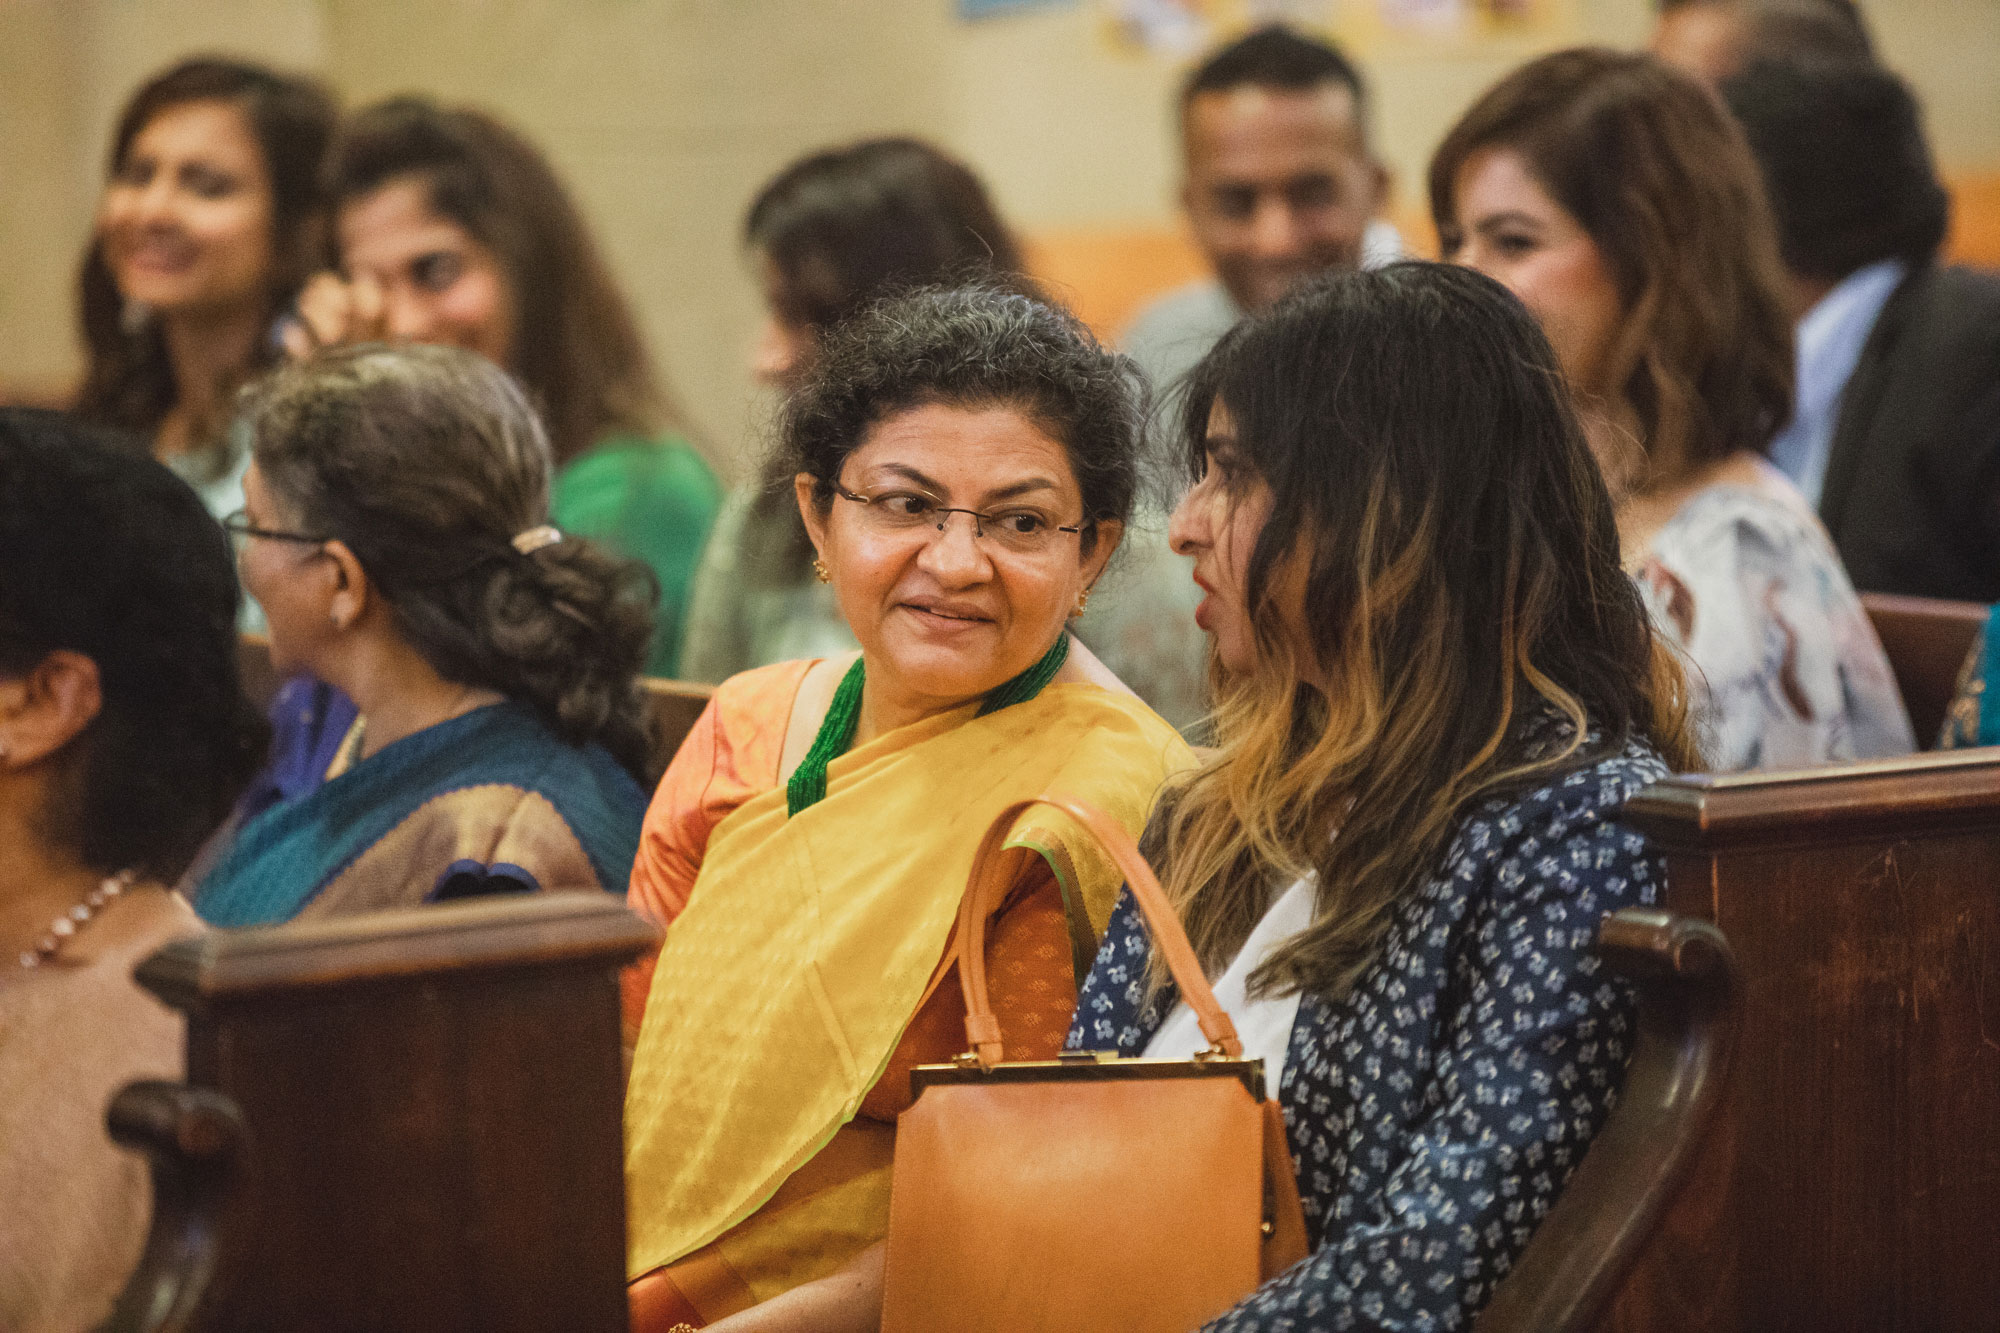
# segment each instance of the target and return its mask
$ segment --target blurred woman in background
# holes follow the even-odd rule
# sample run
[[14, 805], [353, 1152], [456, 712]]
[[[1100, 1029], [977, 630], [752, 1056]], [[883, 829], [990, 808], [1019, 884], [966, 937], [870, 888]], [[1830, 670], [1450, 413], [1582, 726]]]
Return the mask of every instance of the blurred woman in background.
[[365, 911], [490, 892], [577, 889], [624, 892], [644, 811], [649, 739], [637, 680], [650, 634], [650, 581], [643, 568], [547, 525], [551, 456], [539, 419], [517, 386], [486, 359], [454, 348], [361, 346], [333, 350], [274, 373], [253, 390], [242, 411], [253, 439], [244, 513], [231, 519], [244, 585], [267, 609], [274, 667], [311, 674], [353, 700], [360, 713], [313, 784], [247, 816], [194, 891], [195, 908], [211, 923], [235, 926]]
[[300, 302], [303, 321], [292, 341], [297, 355], [333, 343], [374, 339], [448, 344], [474, 351], [517, 376], [544, 418], [557, 466], [549, 517], [564, 532], [592, 538], [651, 567], [661, 594], [648, 670], [654, 675], [678, 675], [690, 580], [722, 496], [713, 472], [687, 439], [681, 413], [657, 382], [637, 325], [574, 203], [543, 155], [522, 136], [482, 112], [404, 96], [358, 111], [344, 124], [333, 153], [330, 175], [339, 273], [317, 276]]
[[[886, 291], [987, 274], [1027, 287], [1019, 248], [978, 178], [962, 164], [920, 140], [887, 137], [811, 154], [786, 168], [760, 191], [745, 218], [745, 242], [757, 270], [767, 312], [751, 369], [762, 384], [784, 390], [810, 371], [821, 339], [834, 325]], [[811, 573], [812, 549], [794, 497], [791, 461], [774, 453], [753, 483], [734, 494], [724, 508], [696, 579], [684, 672], [690, 679], [718, 682], [744, 670], [781, 661], [852, 651], [857, 645], [832, 595]]]
[[12, 1333], [72, 1333], [102, 1321], [138, 1257], [151, 1211], [144, 1159], [115, 1145], [104, 1131], [107, 1104], [128, 1081], [181, 1076], [182, 1020], [134, 983], [132, 969], [165, 942], [201, 929], [185, 901], [170, 891], [262, 757], [264, 725], [241, 695], [236, 656], [237, 587], [223, 535], [187, 486], [123, 442], [52, 414], [0, 411], [0, 1201], [0, 1325]]
[[1658, 626], [1690, 659], [1704, 755], [1715, 770], [1808, 765], [1909, 752], [1914, 738], [1887, 660], [1823, 525], [1793, 485], [1762, 456], [1790, 413], [1793, 365], [1791, 325], [1774, 229], [1756, 166], [1740, 131], [1705, 89], [1650, 57], [1583, 48], [1540, 58], [1500, 81], [1460, 119], [1430, 164], [1431, 207], [1446, 255], [1507, 284], [1540, 319], [1557, 352], [1617, 506], [1625, 563], [1638, 579]]
[[82, 418], [143, 435], [157, 456], [193, 485], [216, 518], [239, 509], [247, 450], [228, 432], [230, 398], [236, 387], [280, 356], [276, 324], [319, 261], [325, 231], [319, 176], [338, 112], [330, 95], [312, 81], [227, 59], [193, 59], [174, 66], [138, 89], [119, 117], [95, 230], [80, 273], [80, 318], [89, 363], [74, 408]]

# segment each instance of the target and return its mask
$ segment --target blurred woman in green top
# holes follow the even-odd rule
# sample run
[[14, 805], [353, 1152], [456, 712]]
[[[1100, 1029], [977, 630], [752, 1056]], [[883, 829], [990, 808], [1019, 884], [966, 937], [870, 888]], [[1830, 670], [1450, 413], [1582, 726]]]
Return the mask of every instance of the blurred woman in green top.
[[558, 468], [551, 497], [551, 518], [562, 531], [595, 539], [651, 567], [660, 585], [660, 603], [648, 671], [667, 676], [678, 674], [690, 583], [722, 496], [713, 472], [684, 436], [679, 414], [655, 377], [634, 317], [615, 285], [575, 205], [542, 154], [521, 136], [478, 110], [441, 107], [427, 99], [401, 96], [359, 111], [344, 125], [333, 152], [330, 175], [339, 272], [316, 276], [299, 300], [301, 321], [290, 337], [295, 355], [329, 343], [379, 339], [451, 344], [479, 352], [520, 379], [543, 416]]
[[[813, 153], [788, 166], [762, 188], [748, 210], [743, 237], [765, 299], [767, 318], [754, 352], [751, 372], [766, 386], [787, 392], [811, 370], [822, 333], [876, 298], [901, 289], [992, 276], [1031, 292], [1017, 244], [976, 174], [926, 142], [882, 137]], [[817, 576], [794, 488], [795, 465], [781, 451], [773, 451], [751, 483], [737, 490], [724, 509], [694, 585], [683, 673], [688, 679], [718, 683], [742, 671], [783, 661], [840, 655], [858, 646], [828, 585]]]

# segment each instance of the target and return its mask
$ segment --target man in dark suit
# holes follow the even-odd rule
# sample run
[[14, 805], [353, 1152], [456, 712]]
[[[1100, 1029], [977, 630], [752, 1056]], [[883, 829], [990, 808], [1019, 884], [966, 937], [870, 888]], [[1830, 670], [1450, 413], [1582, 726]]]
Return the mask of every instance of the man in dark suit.
[[1793, 423], [1772, 443], [1771, 458], [1814, 500], [1858, 589], [1954, 599], [2000, 602], [2000, 276], [1937, 263], [1949, 202], [1937, 178], [1916, 100], [1903, 80], [1875, 63], [1762, 56], [1722, 83], [1722, 94], [1742, 124], [1766, 178], [1799, 311], [1797, 390]]

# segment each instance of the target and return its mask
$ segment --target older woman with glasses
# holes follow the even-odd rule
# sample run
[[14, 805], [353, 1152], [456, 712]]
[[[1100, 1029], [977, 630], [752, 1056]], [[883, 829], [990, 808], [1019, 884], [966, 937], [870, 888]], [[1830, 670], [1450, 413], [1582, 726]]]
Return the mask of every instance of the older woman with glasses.
[[243, 583], [268, 612], [273, 664], [335, 688], [355, 705], [329, 756], [303, 737], [273, 765], [285, 778], [239, 809], [235, 834], [195, 887], [194, 906], [210, 924], [234, 927], [361, 912], [494, 892], [623, 889], [646, 800], [647, 725], [636, 679], [651, 632], [650, 581], [640, 566], [548, 526], [551, 448], [535, 411], [511, 378], [474, 353], [437, 346], [356, 345], [277, 371], [253, 390], [243, 413], [253, 440], [244, 512], [230, 518]]
[[[830, 584], [861, 651], [755, 669], [724, 682], [665, 777], [647, 817], [630, 891], [634, 905], [670, 926], [655, 968], [627, 997], [638, 1038], [626, 1109], [634, 1303], [640, 1329], [711, 1322], [838, 1269], [885, 1234], [895, 1117], [907, 1103], [910, 1065], [950, 1058], [962, 1048], [963, 1006], [953, 980], [952, 922], [978, 840], [1004, 806], [1052, 790], [1100, 805], [1136, 833], [1162, 780], [1192, 761], [1175, 731], [1099, 665], [1068, 631], [1117, 545], [1134, 496], [1140, 411], [1130, 364], [1103, 349], [1073, 318], [1025, 296], [983, 286], [894, 297], [834, 329], [785, 409], [782, 437], [819, 577]], [[987, 946], [1012, 1051], [1053, 1058], [1121, 879], [1083, 835], [1038, 811], [1012, 830], [1017, 879]]]

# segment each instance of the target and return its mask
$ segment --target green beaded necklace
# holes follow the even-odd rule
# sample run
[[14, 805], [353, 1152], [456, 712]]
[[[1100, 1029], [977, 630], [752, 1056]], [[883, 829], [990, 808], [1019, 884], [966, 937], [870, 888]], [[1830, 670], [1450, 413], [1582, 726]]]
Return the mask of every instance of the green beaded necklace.
[[[863, 661], [858, 657], [844, 676], [811, 747], [787, 782], [788, 818], [812, 806], [826, 796], [828, 765], [850, 748], [858, 723], [865, 676]], [[995, 689], [985, 698], [976, 716], [982, 717], [1037, 696], [1067, 661], [1069, 636], [1066, 630], [1040, 661]]]

